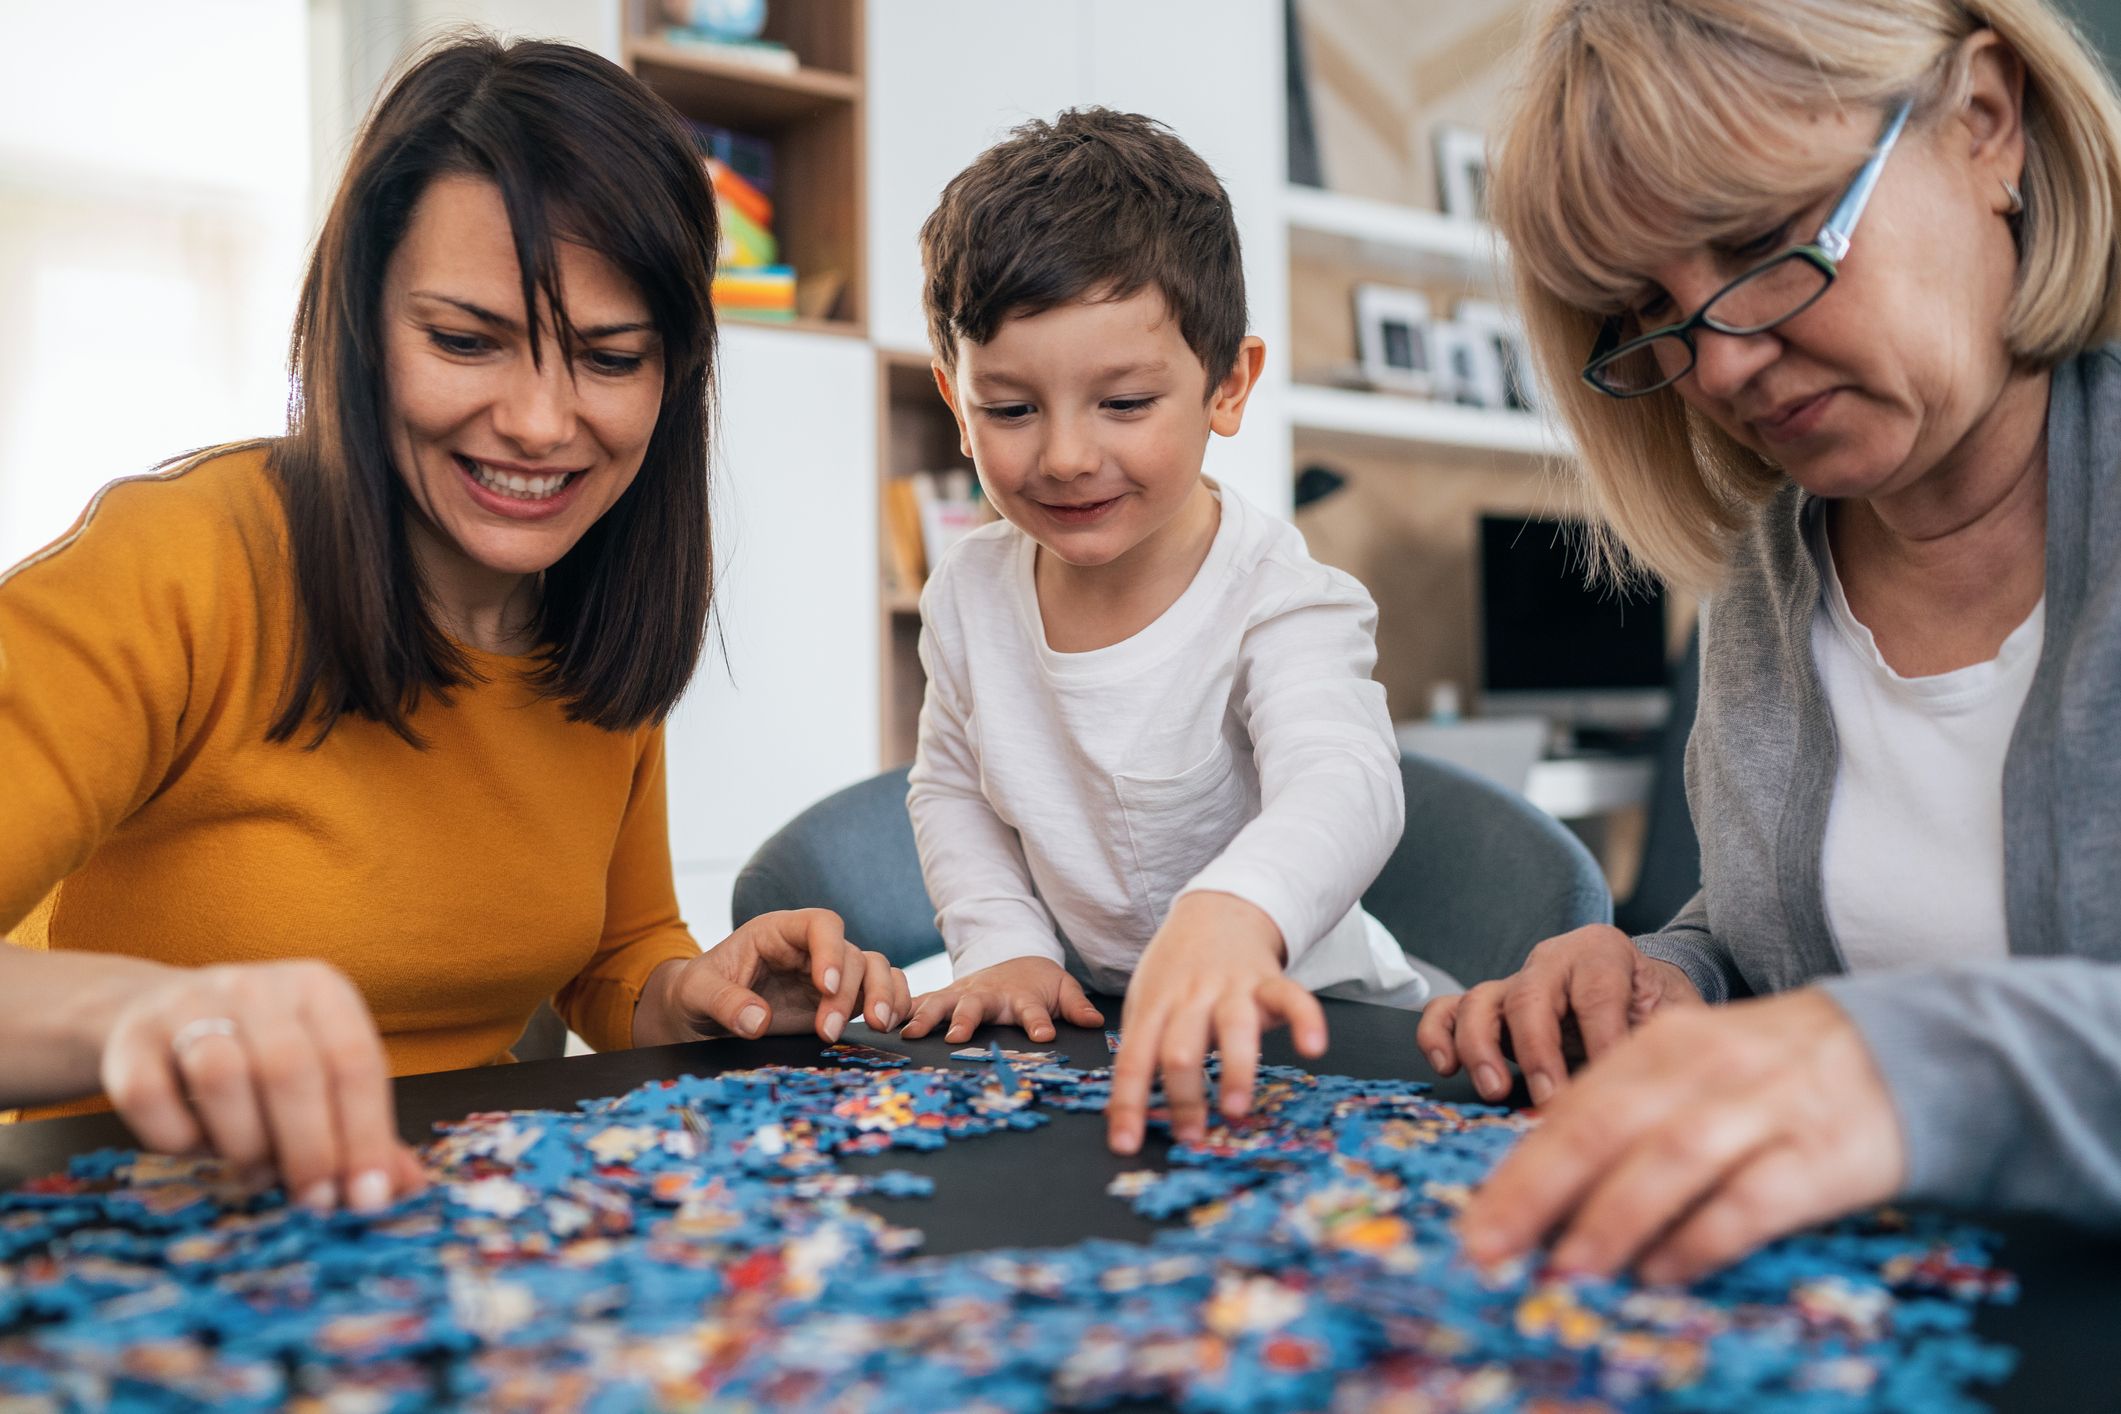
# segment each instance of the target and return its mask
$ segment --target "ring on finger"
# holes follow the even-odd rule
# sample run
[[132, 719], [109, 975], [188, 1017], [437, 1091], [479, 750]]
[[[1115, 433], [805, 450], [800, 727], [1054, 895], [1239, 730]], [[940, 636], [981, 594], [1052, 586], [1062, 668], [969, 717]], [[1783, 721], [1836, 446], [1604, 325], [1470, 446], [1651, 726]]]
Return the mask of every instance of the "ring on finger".
[[237, 1027], [234, 1019], [224, 1016], [198, 1017], [180, 1027], [169, 1039], [170, 1052], [181, 1061], [188, 1050], [202, 1040], [211, 1036], [236, 1037]]

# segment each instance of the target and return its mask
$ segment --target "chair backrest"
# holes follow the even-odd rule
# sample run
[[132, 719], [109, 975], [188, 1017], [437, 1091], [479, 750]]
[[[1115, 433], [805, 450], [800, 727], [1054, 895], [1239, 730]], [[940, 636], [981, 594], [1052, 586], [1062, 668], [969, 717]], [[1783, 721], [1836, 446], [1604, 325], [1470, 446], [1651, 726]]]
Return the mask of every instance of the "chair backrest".
[[808, 907], [829, 908], [843, 917], [849, 938], [860, 946], [881, 952], [899, 967], [944, 950], [922, 876], [906, 802], [908, 768], [900, 767], [852, 785], [811, 805], [760, 846], [738, 873], [732, 892], [732, 920], [739, 925], [765, 912]]
[[1700, 636], [1698, 624], [1671, 676], [1671, 707], [1660, 738], [1652, 780], [1640, 869], [1629, 897], [1616, 906], [1616, 923], [1634, 936], [1663, 929], [1701, 886], [1700, 850], [1685, 791], [1685, 752], [1698, 705], [1700, 669]]
[[[1520, 797], [1457, 767], [1403, 754], [1400, 766], [1409, 804], [1407, 833], [1363, 901], [1408, 950], [1468, 983], [1512, 972], [1538, 940], [1587, 923], [1611, 921], [1610, 899], [1596, 861], [1569, 831]], [[901, 767], [848, 787], [806, 808], [758, 849], [736, 877], [731, 918], [740, 924], [764, 912], [803, 907], [829, 907], [844, 918], [850, 938], [903, 966], [941, 950], [906, 808], [907, 770]]]
[[1406, 831], [1379, 877], [1361, 899], [1365, 908], [1387, 926], [1407, 952], [1445, 971], [1467, 985], [1513, 973], [1538, 941], [1586, 924], [1612, 921], [1610, 893], [1596, 860], [1569, 830], [1523, 798], [1461, 767], [1413, 754], [1402, 754], [1400, 767], [1408, 805]]

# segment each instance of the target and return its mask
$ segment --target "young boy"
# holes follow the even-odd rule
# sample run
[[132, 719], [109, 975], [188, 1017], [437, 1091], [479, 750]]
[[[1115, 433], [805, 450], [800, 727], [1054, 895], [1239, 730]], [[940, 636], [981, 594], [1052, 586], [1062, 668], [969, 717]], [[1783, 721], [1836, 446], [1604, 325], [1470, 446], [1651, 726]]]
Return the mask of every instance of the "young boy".
[[1100, 991], [1126, 989], [1124, 1048], [1115, 1065], [1108, 1137], [1120, 1153], [1139, 1148], [1150, 1082], [1161, 1065], [1175, 1133], [1191, 1141], [1205, 1133], [1204, 1055], [1220, 1046], [1224, 1113], [1247, 1110], [1262, 1026], [1287, 1020], [1305, 1054], [1323, 1052], [1326, 1026], [1312, 990], [1418, 1007], [1429, 989], [1385, 930], [1354, 905], [1399, 840], [1405, 805], [1383, 689], [1373, 682], [1375, 605], [1353, 578], [1311, 561], [1297, 532], [1201, 475], [1208, 434], [1234, 435], [1265, 357], [1262, 340], [1247, 335], [1240, 249], [1229, 199], [1211, 169], [1167, 129], [1143, 117], [1091, 108], [1024, 125], [951, 181], [921, 234], [935, 376], [1000, 522], [969, 535], [935, 569], [922, 600], [921, 656], [929, 677], [909, 798], [924, 874], [957, 980], [917, 1002], [906, 1034], [965, 1039], [982, 1022], [1015, 1022], [1037, 1042], [1053, 1038], [1053, 1018], [1100, 1024], [1069, 963]]

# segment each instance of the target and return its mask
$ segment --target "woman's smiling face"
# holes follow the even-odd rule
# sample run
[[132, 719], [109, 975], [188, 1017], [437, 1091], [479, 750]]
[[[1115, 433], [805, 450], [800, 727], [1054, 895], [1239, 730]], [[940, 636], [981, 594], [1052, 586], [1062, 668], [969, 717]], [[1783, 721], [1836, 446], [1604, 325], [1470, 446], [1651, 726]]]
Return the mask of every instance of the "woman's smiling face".
[[[525, 311], [512, 227], [498, 186], [482, 177], [452, 174], [435, 180], [423, 194], [385, 271], [383, 334], [388, 430], [394, 461], [431, 548], [456, 563], [426, 566], [430, 579], [488, 575], [525, 576], [550, 568], [619, 500], [638, 474], [657, 421], [665, 378], [661, 344], [641, 292], [603, 256], [575, 242], [554, 240], [560, 294], [577, 338], [571, 365], [562, 357], [549, 308]], [[540, 359], [532, 359], [529, 319], [538, 320]]]

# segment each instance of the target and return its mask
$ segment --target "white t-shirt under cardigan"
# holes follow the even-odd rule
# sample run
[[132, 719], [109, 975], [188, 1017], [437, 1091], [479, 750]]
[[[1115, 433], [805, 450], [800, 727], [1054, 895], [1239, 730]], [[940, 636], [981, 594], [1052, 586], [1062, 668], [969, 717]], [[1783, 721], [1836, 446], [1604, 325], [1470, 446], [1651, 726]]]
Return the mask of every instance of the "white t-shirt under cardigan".
[[1296, 530], [1219, 488], [1220, 520], [1208, 556], [1186, 590], [1157, 620], [1120, 644], [1069, 654], [1049, 648], [1033, 579], [1037, 543], [1005, 521], [981, 528], [949, 551], [923, 591], [920, 654], [929, 678], [908, 802], [937, 923], [958, 975], [1030, 955], [1069, 965], [1098, 991], [1121, 992], [1177, 895], [1190, 891], [1228, 892], [1262, 908], [1283, 932], [1288, 974], [1311, 989], [1418, 1007], [1430, 990], [1385, 930], [1354, 905], [1396, 846], [1404, 821], [1404, 794], [1384, 692], [1373, 680], [1375, 605], [1355, 579], [1311, 560]]
[[2041, 654], [2045, 598], [2007, 638], [1994, 659], [1937, 675], [1905, 678], [1884, 661], [1869, 630], [1851, 612], [1833, 563], [1823, 515], [1813, 517], [1808, 535], [1823, 587], [1812, 625], [1811, 646], [1840, 746], [1820, 865], [1828, 924], [1852, 973], [1887, 967], [2005, 959], [2009, 954], [2004, 888], [2004, 761]]
[[2039, 662], [2012, 733], [2003, 768], [2003, 879], [2009, 958], [1850, 975], [1826, 918], [1818, 866], [1840, 749], [1810, 644], [1821, 579], [1803, 533], [1813, 504], [1793, 483], [1772, 497], [1734, 546], [1729, 571], [1703, 610], [1701, 697], [1687, 752], [1688, 801], [1701, 844], [1703, 888], [1664, 930], [1636, 941], [1643, 952], [1681, 966], [1709, 1001], [1770, 994], [1817, 981], [1855, 1022], [1892, 1096], [1908, 1152], [1900, 1198], [2049, 1213], [2121, 1229], [2121, 871], [2114, 866], [2121, 825], [2121, 465], [2121, 348], [2097, 348], [2054, 366], [2048, 412], [2045, 593]]

